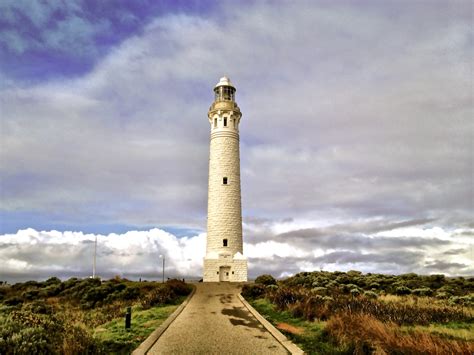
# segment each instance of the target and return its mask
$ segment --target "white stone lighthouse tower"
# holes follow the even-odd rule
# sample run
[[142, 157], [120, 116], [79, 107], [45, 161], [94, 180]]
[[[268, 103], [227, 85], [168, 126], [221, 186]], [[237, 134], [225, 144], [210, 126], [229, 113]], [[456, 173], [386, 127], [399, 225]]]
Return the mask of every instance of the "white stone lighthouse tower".
[[243, 255], [240, 172], [239, 139], [239, 125], [241, 117], [241, 112], [235, 100], [235, 88], [227, 77], [222, 77], [214, 89], [215, 99], [208, 112], [208, 116], [211, 129], [210, 144], [208, 200], [207, 243], [204, 261], [204, 282], [232, 281], [236, 282], [247, 281], [247, 260]]

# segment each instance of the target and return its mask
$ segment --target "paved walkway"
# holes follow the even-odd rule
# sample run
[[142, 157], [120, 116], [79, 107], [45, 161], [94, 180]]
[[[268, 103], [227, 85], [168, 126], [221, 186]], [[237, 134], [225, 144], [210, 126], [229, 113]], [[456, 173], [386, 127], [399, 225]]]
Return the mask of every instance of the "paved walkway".
[[149, 351], [148, 354], [288, 354], [281, 344], [273, 338], [245, 307], [236, 295], [241, 291], [239, 285], [228, 283], [199, 283], [195, 294], [182, 312], [163, 334]]

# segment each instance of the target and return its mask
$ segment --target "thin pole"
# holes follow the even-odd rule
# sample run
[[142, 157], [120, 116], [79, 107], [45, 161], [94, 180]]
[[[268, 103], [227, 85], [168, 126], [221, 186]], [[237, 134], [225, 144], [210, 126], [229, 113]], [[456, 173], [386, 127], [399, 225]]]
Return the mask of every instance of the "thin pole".
[[165, 275], [165, 256], [163, 256], [163, 260], [162, 271], [162, 283], [164, 283]]
[[94, 249], [93, 266], [93, 273], [92, 277], [95, 278], [96, 270], [96, 260], [97, 244], [97, 234], [95, 237]]

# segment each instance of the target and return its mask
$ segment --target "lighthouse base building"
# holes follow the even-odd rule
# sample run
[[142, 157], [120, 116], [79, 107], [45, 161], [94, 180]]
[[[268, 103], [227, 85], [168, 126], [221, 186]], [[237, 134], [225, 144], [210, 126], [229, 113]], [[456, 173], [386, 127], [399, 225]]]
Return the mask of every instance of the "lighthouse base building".
[[223, 281], [238, 282], [247, 281], [247, 260], [243, 253], [242, 224], [240, 174], [239, 131], [239, 125], [241, 117], [240, 109], [235, 101], [235, 88], [227, 77], [222, 77], [214, 89], [215, 99], [208, 112], [209, 123], [211, 128], [209, 166], [208, 205], [207, 236], [206, 255], [204, 259], [204, 269], [203, 282], [218, 282]]
[[218, 282], [222, 281], [239, 282], [247, 281], [247, 259], [243, 255], [239, 253], [240, 255], [210, 255], [206, 255], [204, 262], [204, 271], [203, 282]]

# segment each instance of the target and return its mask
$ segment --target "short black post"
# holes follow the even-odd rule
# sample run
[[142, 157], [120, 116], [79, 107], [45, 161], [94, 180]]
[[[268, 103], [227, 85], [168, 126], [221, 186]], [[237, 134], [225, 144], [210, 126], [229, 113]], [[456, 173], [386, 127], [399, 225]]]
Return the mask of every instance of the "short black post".
[[125, 329], [130, 329], [131, 325], [131, 307], [127, 307], [127, 310], [125, 316]]

